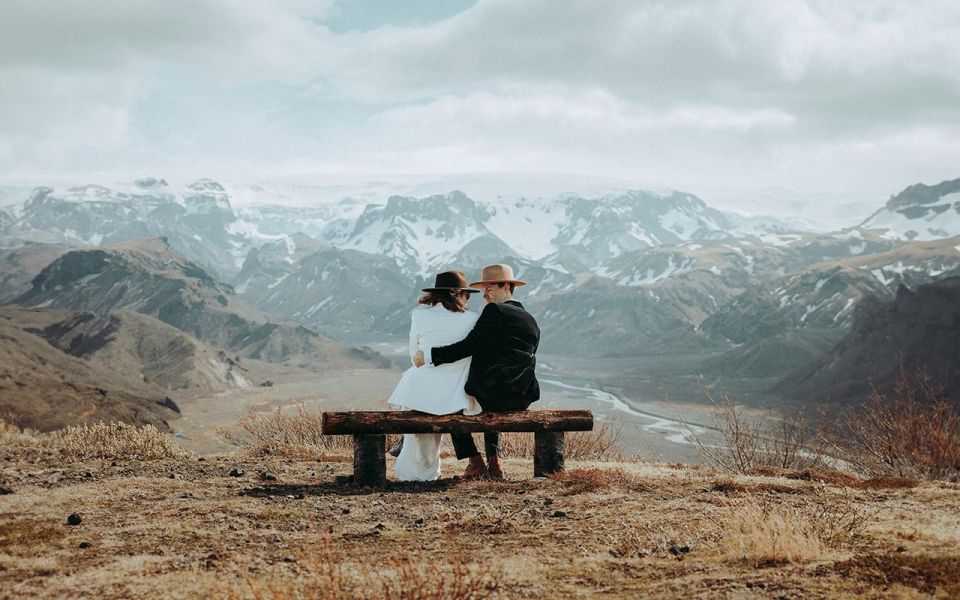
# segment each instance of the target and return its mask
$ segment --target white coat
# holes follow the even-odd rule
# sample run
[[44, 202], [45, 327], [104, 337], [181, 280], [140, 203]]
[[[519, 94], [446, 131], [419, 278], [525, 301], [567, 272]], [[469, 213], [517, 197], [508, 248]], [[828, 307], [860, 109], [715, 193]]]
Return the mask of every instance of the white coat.
[[[420, 368], [412, 367], [405, 372], [387, 402], [394, 407], [439, 415], [458, 413], [473, 415], [481, 412], [481, 408], [474, 398], [465, 393], [464, 388], [471, 361], [470, 357], [433, 368]], [[439, 304], [432, 307], [421, 304], [411, 312], [411, 326], [409, 344], [411, 362], [418, 349], [429, 348], [448, 345], [463, 340], [472, 329], [479, 315], [470, 311], [459, 313], [448, 311]], [[405, 434], [403, 448], [395, 464], [395, 475], [402, 480], [434, 480], [440, 476], [439, 446], [440, 434]]]

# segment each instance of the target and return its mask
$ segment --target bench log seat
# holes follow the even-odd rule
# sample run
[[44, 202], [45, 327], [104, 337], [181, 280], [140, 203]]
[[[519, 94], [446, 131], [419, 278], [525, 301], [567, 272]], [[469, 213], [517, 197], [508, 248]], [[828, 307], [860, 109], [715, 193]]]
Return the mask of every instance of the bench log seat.
[[354, 439], [354, 481], [357, 485], [383, 488], [386, 483], [386, 434], [419, 433], [470, 433], [498, 431], [503, 432], [534, 432], [535, 438], [534, 477], [540, 477], [564, 470], [564, 431], [592, 431], [594, 422], [593, 415], [590, 410], [525, 410], [474, 415], [434, 415], [413, 411], [370, 411], [326, 412], [322, 418], [322, 433], [326, 435], [352, 435]]

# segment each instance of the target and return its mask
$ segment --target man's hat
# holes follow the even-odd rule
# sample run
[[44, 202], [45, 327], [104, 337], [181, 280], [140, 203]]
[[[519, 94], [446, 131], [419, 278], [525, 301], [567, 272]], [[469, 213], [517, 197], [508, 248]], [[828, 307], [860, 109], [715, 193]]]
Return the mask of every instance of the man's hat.
[[481, 274], [481, 280], [470, 284], [470, 287], [478, 287], [482, 288], [486, 283], [497, 283], [501, 282], [514, 284], [516, 286], [524, 286], [526, 283], [515, 278], [512, 268], [508, 265], [504, 264], [494, 264], [483, 267]]
[[470, 289], [467, 285], [465, 274], [461, 271], [457, 270], [442, 272], [437, 274], [435, 280], [435, 286], [431, 288], [425, 288], [421, 291], [427, 292], [450, 291], [464, 291], [470, 293], [475, 293], [480, 290]]

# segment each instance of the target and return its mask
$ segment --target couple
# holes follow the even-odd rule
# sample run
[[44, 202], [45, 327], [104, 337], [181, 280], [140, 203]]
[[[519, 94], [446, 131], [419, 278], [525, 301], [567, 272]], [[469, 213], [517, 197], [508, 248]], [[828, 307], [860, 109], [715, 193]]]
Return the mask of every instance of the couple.
[[[535, 354], [540, 340], [540, 331], [535, 320], [513, 296], [515, 288], [526, 284], [516, 279], [509, 265], [496, 264], [483, 267], [480, 280], [467, 286], [465, 274], [456, 270], [439, 273], [432, 288], [425, 288], [412, 315], [409, 350], [414, 366], [404, 373], [388, 402], [395, 407], [439, 415], [461, 413], [472, 416], [481, 412], [500, 412], [525, 409], [540, 397], [539, 385], [535, 375]], [[440, 475], [439, 447], [441, 434], [405, 434], [395, 464], [395, 474], [399, 480], [436, 480]], [[499, 461], [500, 432], [484, 433], [487, 464], [483, 460], [470, 434], [450, 434], [458, 460], [470, 459], [464, 478], [504, 477]], [[479, 315], [466, 309], [471, 294], [483, 292], [485, 305]]]

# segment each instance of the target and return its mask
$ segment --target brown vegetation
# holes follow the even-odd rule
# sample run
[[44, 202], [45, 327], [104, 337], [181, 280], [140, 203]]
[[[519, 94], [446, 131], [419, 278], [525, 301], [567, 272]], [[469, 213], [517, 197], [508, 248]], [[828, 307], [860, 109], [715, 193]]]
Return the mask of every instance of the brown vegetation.
[[927, 479], [957, 479], [960, 475], [960, 411], [946, 400], [943, 386], [933, 381], [927, 373], [918, 369], [911, 376], [901, 362], [896, 379], [892, 399], [875, 387], [864, 404], [845, 410], [839, 420], [829, 432], [829, 437], [839, 457], [863, 473], [872, 476], [920, 477]]
[[172, 437], [149, 425], [138, 427], [117, 422], [68, 427], [49, 434], [51, 447], [66, 459], [113, 459], [134, 460], [179, 459], [187, 458], [190, 454], [176, 444]]
[[724, 442], [718, 446], [706, 443], [690, 425], [686, 425], [688, 436], [693, 439], [701, 455], [707, 463], [729, 472], [744, 474], [758, 467], [772, 467], [786, 469], [818, 469], [824, 465], [823, 443], [807, 422], [804, 411], [778, 418], [751, 417], [726, 389], [721, 390], [719, 399], [712, 390], [701, 383], [700, 387], [711, 406], [712, 428], [721, 434]]

